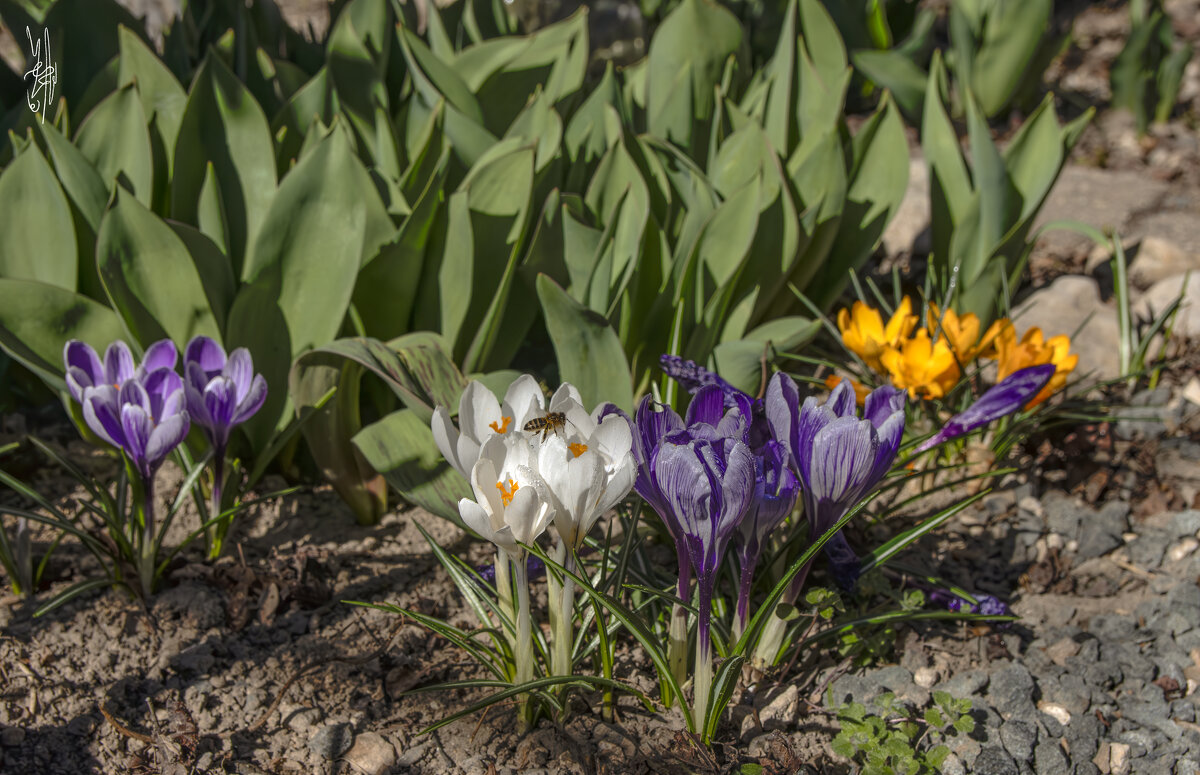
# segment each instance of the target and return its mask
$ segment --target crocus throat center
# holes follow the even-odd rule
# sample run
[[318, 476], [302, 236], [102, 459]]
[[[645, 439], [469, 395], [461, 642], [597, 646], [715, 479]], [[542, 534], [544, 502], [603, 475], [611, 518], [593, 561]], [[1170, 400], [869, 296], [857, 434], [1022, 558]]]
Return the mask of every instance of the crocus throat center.
[[501, 494], [502, 504], [507, 507], [512, 501], [519, 486], [514, 480], [509, 479], [507, 488], [503, 482], [498, 482], [496, 486]]
[[509, 416], [502, 416], [500, 423], [495, 422], [489, 423], [492, 430], [499, 434], [505, 434], [513, 418]]
[[578, 443], [571, 443], [567, 446], [576, 459], [589, 449], [586, 444]]

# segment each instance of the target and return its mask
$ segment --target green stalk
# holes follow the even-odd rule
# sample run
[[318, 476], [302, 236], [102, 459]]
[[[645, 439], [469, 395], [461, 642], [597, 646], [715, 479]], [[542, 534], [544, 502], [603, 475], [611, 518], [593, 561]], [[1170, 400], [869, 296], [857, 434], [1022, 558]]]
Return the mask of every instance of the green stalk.
[[[222, 513], [222, 501], [224, 470], [224, 448], [214, 449], [212, 499], [211, 514], [215, 516]], [[209, 544], [209, 560], [215, 560], [220, 556], [224, 538], [227, 533], [232, 517], [222, 521], [210, 529]]]
[[[573, 580], [570, 576], [566, 576], [562, 583], [557, 604], [557, 628], [554, 632], [555, 639], [552, 657], [552, 671], [554, 675], [570, 675], [573, 671], [572, 657], [574, 612], [574, 598], [575, 588]], [[564, 546], [565, 556], [561, 562], [568, 572], [575, 573], [575, 551], [567, 551]], [[550, 604], [554, 605], [556, 601], [552, 599]]]
[[[515, 671], [514, 684], [519, 685], [529, 682], [533, 676], [533, 646], [531, 632], [531, 614], [528, 575], [524, 551], [520, 551], [513, 558], [513, 570], [518, 598], [517, 602], [516, 621], [517, 629], [514, 647]], [[523, 731], [532, 728], [532, 708], [528, 694], [522, 694], [519, 701], [518, 712]]]
[[152, 473], [148, 479], [143, 481], [142, 528], [139, 550], [140, 560], [138, 572], [142, 596], [144, 601], [148, 601], [152, 593], [155, 575], [154, 536], [154, 477]]
[[[512, 560], [504, 549], [497, 547], [494, 565], [495, 571], [495, 580], [498, 599], [498, 606], [501, 613], [509, 623], [516, 625], [511, 572]], [[502, 625], [500, 629], [511, 646], [515, 645], [515, 633], [510, 629]], [[480, 624], [487, 625], [486, 621]]]

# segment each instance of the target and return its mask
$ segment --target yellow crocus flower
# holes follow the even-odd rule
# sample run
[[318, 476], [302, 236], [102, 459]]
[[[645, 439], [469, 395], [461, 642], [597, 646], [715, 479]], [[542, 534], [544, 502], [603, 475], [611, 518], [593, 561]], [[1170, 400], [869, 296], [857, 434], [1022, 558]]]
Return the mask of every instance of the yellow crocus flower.
[[912, 303], [906, 295], [885, 327], [879, 311], [859, 301], [855, 301], [851, 309], [844, 308], [839, 311], [837, 321], [845, 347], [861, 357], [876, 372], [884, 372], [881, 356], [886, 349], [898, 347], [901, 341], [909, 336], [919, 319], [912, 312]]
[[892, 383], [898, 388], [907, 390], [911, 398], [940, 398], [958, 382], [960, 371], [953, 353], [944, 337], [933, 343], [926, 328], [919, 328], [911, 339], [904, 341], [900, 346], [886, 349], [881, 356], [881, 362], [891, 377]]
[[1038, 327], [1031, 327], [1018, 342], [1014, 326], [1006, 319], [994, 342], [998, 368], [997, 381], [1002, 380], [1016, 371], [1031, 366], [1050, 363], [1056, 365], [1056, 371], [1047, 384], [1037, 395], [1026, 404], [1026, 408], [1032, 408], [1063, 388], [1069, 375], [1077, 365], [1079, 355], [1070, 353], [1070, 338], [1065, 335], [1058, 335], [1046, 340]]
[[981, 323], [978, 317], [973, 312], [959, 316], [952, 308], [947, 308], [943, 315], [936, 304], [929, 303], [929, 320], [931, 329], [940, 321], [941, 335], [945, 338], [961, 365], [966, 365], [985, 351], [991, 349], [993, 341], [1002, 329], [1003, 320], [994, 322], [980, 338]]

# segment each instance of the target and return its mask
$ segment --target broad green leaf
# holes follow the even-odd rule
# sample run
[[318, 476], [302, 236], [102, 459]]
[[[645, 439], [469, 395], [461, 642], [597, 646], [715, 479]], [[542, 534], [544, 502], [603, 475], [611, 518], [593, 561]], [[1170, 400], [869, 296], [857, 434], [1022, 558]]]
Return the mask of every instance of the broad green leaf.
[[715, 371], [736, 387], [752, 395], [758, 395], [762, 387], [762, 359], [766, 357], [768, 364], [767, 376], [770, 377], [770, 363], [777, 353], [797, 350], [815, 338], [821, 329], [821, 322], [802, 317], [787, 317], [776, 319], [749, 332], [744, 339], [717, 344], [712, 355]]
[[118, 177], [125, 179], [132, 187], [132, 191], [143, 204], [149, 206], [151, 202], [154, 172], [150, 138], [141, 103], [133, 84], [120, 88], [98, 105], [85, 119], [74, 141], [82, 154], [89, 160], [111, 191]]
[[95, 239], [109, 196], [106, 186], [90, 162], [53, 126], [39, 122], [37, 126], [45, 144], [51, 162], [67, 197], [70, 206], [74, 228], [78, 269], [77, 291], [102, 302], [107, 298], [98, 275], [95, 262]]
[[956, 266], [962, 261], [962, 282], [969, 283], [981, 273], [983, 264], [1017, 217], [1020, 210], [1020, 202], [1001, 155], [991, 137], [990, 129], [969, 93], [966, 97], [968, 133], [975, 190], [979, 200], [978, 222], [975, 245], [966, 252], [955, 256]]
[[366, 525], [377, 523], [387, 508], [387, 486], [382, 476], [375, 472], [350, 440], [362, 428], [359, 407], [360, 383], [364, 367], [336, 355], [313, 350], [298, 358], [289, 375], [289, 393], [298, 413], [315, 405], [332, 388], [337, 388], [334, 397], [305, 422], [303, 430], [310, 451], [322, 474], [354, 512], [359, 523]]
[[72, 107], [79, 105], [84, 91], [94, 75], [119, 53], [119, 41], [118, 32], [121, 26], [134, 31], [144, 30], [144, 25], [114, 0], [57, 0], [47, 13], [42, 26], [50, 30], [51, 49], [54, 53], [53, 61], [59, 69], [58, 78], [63, 98]]
[[889, 90], [893, 97], [906, 116], [916, 120], [920, 117], [926, 92], [927, 74], [915, 63], [911, 57], [897, 51], [860, 50], [853, 52], [851, 56], [855, 67], [864, 76], [881, 88]]
[[692, 125], [695, 120], [711, 117], [714, 111], [714, 89], [720, 81], [727, 59], [737, 52], [742, 42], [741, 26], [733, 14], [711, 0], [683, 0], [660, 24], [651, 40], [647, 59], [646, 120], [650, 133], [689, 148], [692, 144]]
[[294, 161], [299, 158], [301, 145], [315, 119], [328, 125], [341, 107], [327, 68], [323, 67], [288, 99], [271, 124], [271, 131], [278, 139], [278, 173], [283, 176]]
[[768, 89], [762, 126], [768, 139], [777, 153], [784, 154], [793, 146], [798, 134], [795, 119], [795, 108], [797, 88], [795, 59], [797, 54], [796, 33], [797, 0], [789, 0], [774, 55], [766, 66], [766, 84]]
[[57, 286], [34, 281], [2, 277], [0, 281], [0, 345], [15, 359], [36, 373], [54, 389], [66, 389], [63, 380], [63, 349], [69, 339], [80, 339], [100, 352], [114, 340], [125, 338], [126, 333], [117, 314], [107, 307], [89, 298]]
[[129, 194], [118, 189], [112, 205], [106, 214], [97, 237], [97, 263], [100, 275], [114, 308], [119, 312], [134, 339], [144, 347], [161, 338], [169, 338], [181, 346], [197, 335], [209, 336], [219, 342], [223, 340], [221, 324], [214, 315], [197, 267], [183, 242], [168, 225], [149, 211]]
[[0, 175], [0, 266], [0, 277], [49, 283], [67, 291], [76, 291], [78, 270], [76, 237], [70, 208], [53, 172], [37, 148], [33, 148], [18, 156]]
[[187, 101], [187, 94], [174, 76], [137, 35], [122, 26], [119, 31], [119, 42], [120, 50], [118, 76], [118, 85], [125, 86], [134, 83], [147, 121], [153, 120], [155, 128], [161, 138], [168, 166], [167, 175], [174, 160], [175, 143]]
[[554, 347], [561, 380], [577, 386], [585, 406], [595, 406], [607, 400], [627, 412], [632, 411], [633, 399], [631, 378], [621, 344], [615, 332], [605, 319], [572, 299], [545, 274], [537, 278], [537, 289], [549, 335]]
[[929, 166], [933, 257], [937, 262], [948, 263], [949, 243], [954, 229], [962, 220], [973, 193], [972, 183], [957, 136], [944, 107], [942, 92], [945, 74], [939, 53], [934, 53], [924, 105], [921, 142], [923, 152]]
[[466, 529], [458, 513], [457, 503], [463, 498], [474, 498], [466, 480], [446, 462], [436, 445], [428, 422], [420, 419], [409, 409], [394, 412], [364, 428], [353, 437], [353, 443], [373, 469], [380, 472], [391, 485], [407, 500]]
[[1049, 24], [1053, 8], [1053, 0], [1023, 0], [1019, 3], [1007, 2], [993, 2], [988, 4], [982, 27], [982, 34], [971, 66], [969, 86], [985, 116], [995, 116], [1010, 102], [1023, 79]]
[[228, 224], [227, 251], [238, 274], [248, 279], [242, 261], [259, 230], [276, 190], [275, 156], [266, 118], [249, 92], [226, 67], [218, 56], [209, 55], [196, 74], [181, 123], [176, 146], [171, 193], [172, 214], [175, 219], [197, 225], [202, 190], [209, 163], [213, 168]]
[[799, 0], [799, 14], [800, 28], [805, 46], [811, 57], [816, 73], [828, 88], [839, 81], [848, 67], [847, 55], [841, 35], [821, 0]]

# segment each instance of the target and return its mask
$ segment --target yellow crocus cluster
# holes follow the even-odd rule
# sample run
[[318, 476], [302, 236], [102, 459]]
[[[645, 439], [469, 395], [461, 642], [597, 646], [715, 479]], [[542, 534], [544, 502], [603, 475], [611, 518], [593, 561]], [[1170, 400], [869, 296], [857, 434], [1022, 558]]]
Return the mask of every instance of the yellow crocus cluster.
[[941, 398], [958, 382], [966, 365], [979, 358], [995, 359], [998, 364], [998, 381], [1027, 366], [1052, 363], [1058, 367], [1050, 382], [1027, 406], [1031, 408], [1062, 388], [1079, 357], [1069, 353], [1070, 341], [1067, 336], [1055, 336], [1046, 341], [1039, 328], [1030, 328], [1019, 341], [1013, 324], [1006, 318], [997, 321], [981, 333], [981, 321], [972, 313], [959, 315], [952, 309], [941, 310], [934, 304], [929, 305], [929, 328], [917, 327], [918, 317], [912, 313], [912, 303], [907, 295], [885, 325], [879, 311], [857, 300], [850, 309], [840, 309], [837, 320], [844, 345], [878, 373], [887, 375], [895, 387], [906, 390], [911, 398]]

